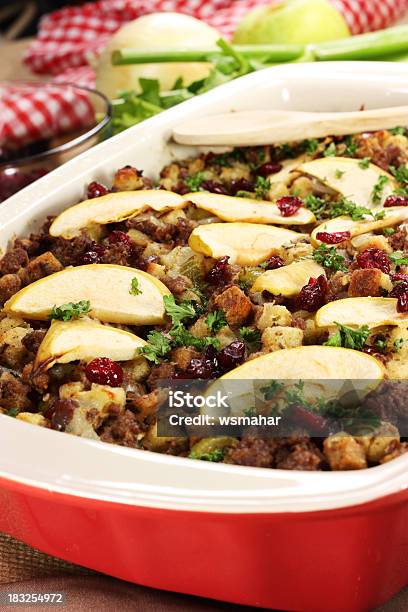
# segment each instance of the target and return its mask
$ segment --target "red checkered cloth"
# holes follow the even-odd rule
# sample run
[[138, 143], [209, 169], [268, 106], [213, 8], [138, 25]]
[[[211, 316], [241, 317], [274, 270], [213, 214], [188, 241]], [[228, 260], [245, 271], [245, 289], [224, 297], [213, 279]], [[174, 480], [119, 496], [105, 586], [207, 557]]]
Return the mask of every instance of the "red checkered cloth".
[[[224, 37], [230, 37], [239, 22], [247, 12], [258, 6], [270, 4], [274, 0], [103, 0], [77, 7], [68, 7], [45, 16], [41, 21], [37, 39], [28, 48], [24, 60], [33, 72], [53, 75], [56, 82], [67, 81], [90, 86], [94, 85], [94, 73], [88, 62], [91, 56], [97, 56], [115, 31], [123, 24], [145, 14], [161, 11], [174, 11], [188, 14], [201, 19], [217, 29]], [[0, 147], [4, 137], [23, 143], [37, 138], [39, 133], [47, 136], [61, 129], [76, 129], [89, 120], [90, 104], [85, 110], [83, 95], [80, 103], [74, 99], [70, 109], [66, 97], [62, 101], [60, 92], [47, 89], [43, 94], [24, 92], [20, 96], [17, 91], [0, 93], [0, 110], [7, 125], [0, 126]], [[392, 24], [408, 10], [408, 0], [330, 0], [345, 18], [353, 34], [384, 28]]]

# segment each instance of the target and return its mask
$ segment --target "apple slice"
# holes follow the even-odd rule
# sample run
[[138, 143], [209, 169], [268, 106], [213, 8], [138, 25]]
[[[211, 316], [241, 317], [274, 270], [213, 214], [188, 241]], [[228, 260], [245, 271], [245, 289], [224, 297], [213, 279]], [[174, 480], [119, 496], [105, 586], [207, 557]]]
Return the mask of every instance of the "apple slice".
[[[346, 401], [351, 389], [361, 397], [376, 388], [385, 375], [384, 365], [371, 356], [354, 350], [334, 347], [316, 346], [302, 346], [296, 348], [279, 350], [246, 362], [241, 366], [229, 372], [213, 383], [207, 392], [208, 395], [220, 394], [229, 396], [227, 411], [219, 408], [203, 408], [202, 412], [215, 418], [223, 414], [244, 414], [248, 407], [254, 405], [257, 399], [264, 401], [265, 397], [261, 389], [271, 381], [276, 381], [291, 389], [296, 382], [302, 381], [304, 397], [309, 401], [316, 401], [320, 396], [328, 400], [340, 400]], [[354, 381], [351, 387], [349, 381]]]
[[220, 380], [251, 380], [255, 379], [274, 380], [337, 380], [349, 379], [354, 380], [378, 380], [384, 377], [384, 370], [382, 364], [374, 358], [364, 353], [349, 349], [321, 346], [302, 346], [297, 348], [280, 350], [249, 361], [222, 376]]
[[377, 220], [370, 219], [354, 221], [348, 216], [342, 216], [330, 219], [322, 223], [313, 230], [311, 236], [311, 241], [314, 246], [319, 246], [322, 242], [317, 239], [317, 234], [321, 232], [326, 232], [331, 233], [349, 231], [352, 238], [356, 236], [381, 229], [399, 224], [408, 219], [408, 206], [404, 207], [392, 207], [384, 209], [384, 218]]
[[352, 327], [358, 327], [366, 325], [370, 328], [374, 328], [386, 325], [397, 325], [404, 321], [408, 322], [408, 315], [405, 313], [398, 313], [396, 308], [397, 304], [397, 299], [392, 298], [370, 297], [358, 297], [354, 298], [348, 298], [330, 302], [318, 310], [315, 317], [316, 323], [319, 327], [333, 327], [338, 323]]
[[[154, 277], [142, 271], [124, 266], [104, 264], [93, 264], [75, 267], [70, 267], [35, 282], [20, 290], [5, 304], [4, 311], [35, 320], [47, 320], [54, 305], [59, 306], [66, 303], [89, 300], [91, 308], [90, 316], [101, 321], [135, 325], [158, 324], [163, 322], [165, 318], [163, 296], [171, 293], [166, 286]], [[136, 295], [130, 293], [132, 282], [136, 278], [140, 293]]]
[[162, 190], [140, 190], [138, 191], [130, 191], [110, 193], [100, 197], [86, 200], [63, 211], [51, 224], [49, 232], [53, 237], [61, 236], [68, 239], [78, 235], [81, 229], [94, 224], [101, 225], [122, 221], [136, 215], [149, 208], [160, 212], [185, 206], [185, 198], [173, 192]]
[[189, 246], [195, 251], [217, 259], [226, 255], [230, 257], [230, 263], [236, 263], [242, 265], [255, 265], [265, 260], [274, 252], [284, 245], [302, 239], [305, 235], [287, 229], [266, 225], [261, 225], [249, 223], [214, 223], [206, 225], [201, 225], [194, 229], [189, 238]]
[[65, 364], [77, 360], [88, 362], [97, 357], [107, 357], [115, 361], [126, 361], [136, 358], [138, 354], [138, 349], [146, 344], [144, 340], [133, 334], [123, 330], [105, 325], [89, 319], [79, 319], [69, 322], [53, 321], [38, 350], [34, 365], [34, 370], [46, 371], [56, 363]]
[[[394, 192], [398, 185], [392, 175], [373, 164], [369, 164], [368, 168], [361, 168], [361, 160], [349, 158], [337, 157], [324, 157], [302, 164], [299, 168], [299, 170], [309, 175], [314, 177], [338, 193], [360, 206], [371, 208], [376, 208], [382, 205], [386, 198]], [[372, 196], [374, 188], [381, 176], [387, 177], [388, 181], [384, 186], [381, 196], [381, 199], [377, 202], [373, 202]]]
[[325, 275], [325, 270], [313, 260], [302, 260], [277, 269], [268, 271], [258, 277], [252, 287], [251, 291], [256, 292], [261, 292], [265, 290], [274, 295], [280, 295], [286, 297], [292, 297], [298, 294], [301, 290], [308, 282], [311, 277], [316, 278], [321, 275]]
[[206, 192], [193, 192], [185, 195], [186, 200], [190, 201], [198, 208], [214, 214], [222, 220], [230, 222], [246, 222], [264, 224], [289, 225], [305, 225], [315, 222], [315, 217], [313, 213], [304, 207], [299, 208], [296, 214], [288, 217], [283, 217], [276, 204], [268, 201], [229, 196]]

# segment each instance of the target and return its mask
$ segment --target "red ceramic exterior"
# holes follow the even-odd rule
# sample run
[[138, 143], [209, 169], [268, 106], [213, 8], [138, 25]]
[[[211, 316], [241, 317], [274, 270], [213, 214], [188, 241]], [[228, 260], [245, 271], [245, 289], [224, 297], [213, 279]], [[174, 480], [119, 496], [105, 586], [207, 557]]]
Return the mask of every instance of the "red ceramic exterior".
[[0, 479], [0, 529], [47, 553], [125, 580], [153, 587], [255, 606], [313, 612], [354, 612], [372, 609], [384, 602], [406, 585], [408, 580], [408, 490], [360, 506], [319, 512], [272, 514], [230, 514], [154, 509], [100, 501], [51, 492]]

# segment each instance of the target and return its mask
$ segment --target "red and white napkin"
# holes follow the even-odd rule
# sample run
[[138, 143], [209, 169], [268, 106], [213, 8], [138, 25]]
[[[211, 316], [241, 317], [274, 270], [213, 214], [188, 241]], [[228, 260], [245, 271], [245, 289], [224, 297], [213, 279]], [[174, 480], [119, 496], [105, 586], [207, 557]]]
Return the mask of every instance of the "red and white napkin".
[[[188, 14], [201, 19], [217, 29], [224, 37], [230, 37], [239, 22], [247, 12], [258, 6], [270, 4], [272, 0], [103, 0], [76, 7], [67, 7], [45, 16], [41, 21], [37, 38], [29, 47], [23, 59], [34, 73], [53, 75], [55, 82], [69, 82], [90, 86], [94, 85], [94, 73], [88, 62], [90, 56], [97, 56], [115, 31], [123, 24], [145, 14], [162, 11], [174, 11]], [[3, 120], [0, 126], [0, 147], [10, 138], [15, 143], [25, 143], [36, 139], [40, 133], [47, 137], [52, 134], [73, 130], [83, 126], [89, 119], [90, 107], [81, 96], [68, 102], [73, 92], [61, 97], [61, 92], [47, 87], [43, 93], [30, 92], [23, 88], [20, 95], [15, 87], [8, 91], [3, 88], [0, 92], [0, 112]], [[385, 28], [403, 16], [408, 9], [408, 0], [330, 0], [345, 18], [353, 34]]]

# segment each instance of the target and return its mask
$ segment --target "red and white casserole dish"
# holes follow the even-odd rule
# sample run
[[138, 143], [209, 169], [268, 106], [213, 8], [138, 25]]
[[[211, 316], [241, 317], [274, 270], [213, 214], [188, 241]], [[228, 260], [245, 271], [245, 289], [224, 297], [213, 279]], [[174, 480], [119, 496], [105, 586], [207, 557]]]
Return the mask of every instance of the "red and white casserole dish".
[[[250, 605], [290, 610], [350, 612], [375, 608], [408, 583], [408, 455], [373, 469], [350, 472], [306, 472], [260, 469], [209, 463], [115, 446], [65, 435], [0, 415], [0, 529], [49, 554], [126, 580], [153, 587]], [[174, 125], [187, 118], [232, 110], [275, 109], [338, 111], [404, 105], [408, 98], [407, 68], [402, 64], [368, 63], [325, 63], [282, 66], [252, 74], [174, 108], [91, 149], [15, 195], [0, 207], [1, 248], [14, 236], [26, 234], [46, 217], [81, 199], [85, 185], [92, 180], [108, 181], [115, 169], [128, 163], [144, 169], [145, 175], [154, 175], [174, 156], [190, 155], [192, 150], [167, 144]]]

